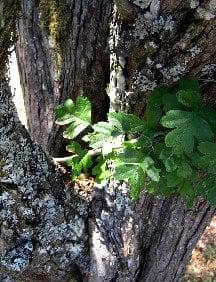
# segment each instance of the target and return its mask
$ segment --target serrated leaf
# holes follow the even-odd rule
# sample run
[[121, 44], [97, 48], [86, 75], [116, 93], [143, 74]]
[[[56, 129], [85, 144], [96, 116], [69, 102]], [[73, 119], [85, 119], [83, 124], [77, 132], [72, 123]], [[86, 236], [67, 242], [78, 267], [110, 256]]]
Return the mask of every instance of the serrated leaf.
[[192, 183], [188, 180], [184, 180], [181, 184], [178, 190], [179, 190], [180, 195], [184, 198], [185, 198], [187, 206], [187, 208], [191, 208], [193, 205], [195, 197], [195, 192], [193, 188]]
[[88, 170], [88, 168], [90, 168], [92, 164], [92, 157], [88, 152], [81, 158], [80, 163], [84, 172], [87, 172]]
[[74, 153], [76, 153], [67, 163], [68, 166], [72, 167], [72, 179], [76, 179], [82, 172], [87, 172], [90, 167], [91, 167], [92, 163], [92, 157], [88, 152], [87, 150], [82, 150], [78, 143], [76, 142], [72, 142], [70, 143], [72, 144], [68, 145], [71, 150], [74, 148]]
[[132, 200], [138, 200], [140, 194], [144, 188], [144, 179], [142, 170], [138, 170], [134, 175], [133, 178], [129, 178], [128, 182], [130, 185], [131, 186], [130, 193]]
[[194, 117], [193, 113], [185, 111], [177, 110], [171, 110], [166, 113], [166, 114], [162, 119], [162, 124], [164, 127], [171, 128], [175, 128], [183, 125], [189, 121], [187, 120], [189, 120]]
[[89, 100], [86, 97], [80, 96], [79, 95], [76, 101], [75, 107], [74, 116], [81, 120], [87, 124], [90, 124], [91, 122], [91, 104]]
[[214, 112], [210, 110], [205, 107], [206, 108], [204, 108], [199, 111], [199, 115], [208, 122], [213, 132], [216, 134], [216, 112]]
[[56, 111], [56, 116], [57, 118], [56, 123], [60, 125], [65, 125], [69, 124], [69, 125], [66, 129], [63, 134], [64, 138], [70, 139], [74, 139], [76, 137], [91, 124], [91, 105], [88, 99], [84, 97], [80, 96], [77, 99], [75, 105], [71, 99], [70, 99], [65, 102], [63, 106], [58, 106], [55, 111]]
[[75, 153], [80, 154], [80, 153], [82, 150], [80, 144], [77, 142], [73, 141], [69, 143], [66, 147], [66, 149], [67, 151], [75, 154]]
[[158, 182], [160, 177], [159, 175], [159, 171], [161, 171], [155, 167], [154, 164], [154, 160], [150, 157], [146, 157], [142, 151], [135, 148], [125, 148], [123, 153], [119, 154], [118, 156], [118, 160], [120, 160], [123, 164], [128, 165], [132, 165], [138, 168], [141, 167], [143, 171], [143, 174], [145, 171], [147, 175], [154, 181]]
[[160, 178], [160, 170], [155, 167], [156, 166], [150, 166], [152, 167], [148, 167], [146, 170], [147, 175], [154, 181], [157, 182], [159, 182]]
[[175, 170], [177, 167], [176, 161], [171, 150], [166, 148], [164, 149], [162, 149], [162, 150], [159, 157], [163, 162], [165, 166], [167, 172], [171, 172]]
[[165, 142], [167, 147], [172, 147], [173, 152], [177, 155], [180, 155], [184, 153], [189, 153], [193, 152], [195, 139], [199, 141], [203, 141], [207, 140], [211, 141], [214, 135], [208, 123], [203, 119], [193, 112], [189, 112], [178, 110], [170, 110], [162, 119], [162, 126], [169, 128], [175, 128], [165, 136]]
[[115, 134], [116, 132], [113, 126], [106, 122], [99, 122], [93, 126], [94, 132], [87, 135], [87, 137], [84, 137], [83, 140], [89, 142], [89, 146], [94, 149], [98, 149], [100, 148], [102, 149], [102, 153], [104, 156], [107, 155], [112, 152], [113, 149], [121, 145], [124, 139], [122, 134]]
[[117, 113], [113, 112], [108, 114], [108, 120], [111, 126], [115, 128], [120, 132], [125, 134], [132, 133], [137, 132], [135, 133], [142, 132], [145, 126], [144, 120], [143, 120], [136, 116], [132, 114], [129, 114], [121, 112]]
[[112, 175], [112, 173], [110, 169], [108, 169], [107, 165], [106, 160], [102, 159], [100, 159], [97, 165], [93, 168], [92, 173], [92, 174], [96, 176], [96, 182], [101, 183], [101, 182], [109, 179]]
[[93, 128], [95, 132], [105, 135], [111, 135], [113, 130], [113, 128], [109, 123], [105, 122], [98, 122], [97, 124], [93, 125]]
[[122, 180], [126, 181], [130, 184], [131, 188], [130, 192], [132, 199], [136, 200], [139, 196], [140, 193], [144, 187], [144, 173], [141, 167], [131, 164], [125, 164], [118, 166], [115, 170], [114, 176], [116, 180]]
[[141, 150], [139, 150], [135, 148], [125, 148], [123, 152], [118, 155], [118, 159], [123, 163], [128, 164], [139, 165], [143, 162], [144, 158], [144, 155]]
[[63, 133], [63, 137], [69, 139], [73, 139], [79, 135], [83, 130], [87, 128], [88, 124], [83, 124], [82, 121], [73, 121], [73, 123], [69, 125]]
[[94, 132], [84, 136], [83, 140], [86, 142], [89, 142], [89, 147], [95, 149], [101, 149], [104, 156], [110, 153], [114, 149], [122, 147], [122, 145], [124, 141], [124, 136], [119, 134], [118, 136], [107, 135], [100, 133], [96, 133]]
[[189, 108], [197, 109], [200, 105], [201, 103], [201, 96], [199, 92], [192, 90], [194, 89], [189, 89], [187, 90], [182, 90], [178, 91], [176, 95], [177, 95], [178, 101], [185, 106]]
[[134, 174], [137, 174], [137, 171], [140, 171], [141, 168], [140, 167], [133, 164], [123, 164], [121, 165], [116, 167], [115, 170], [114, 176], [116, 180], [124, 180], [128, 181], [129, 178], [133, 178]]
[[198, 196], [203, 196], [201, 197], [206, 198], [211, 205], [216, 206], [216, 176], [214, 175], [210, 175], [212, 176], [208, 176], [205, 178], [200, 182], [198, 184], [196, 188], [196, 192]]
[[74, 103], [71, 99], [67, 99], [64, 103], [64, 104], [57, 106], [54, 111], [55, 113], [55, 115], [56, 123], [60, 125], [65, 125], [70, 123], [73, 119], [72, 112], [73, 114], [74, 108]]
[[177, 176], [179, 176], [181, 178], [187, 178], [191, 176], [193, 171], [192, 168], [186, 159], [181, 159], [181, 160], [178, 165], [177, 172]]
[[182, 181], [182, 179], [181, 178], [177, 176], [176, 172], [170, 172], [172, 173], [168, 173], [166, 177], [167, 179], [167, 186], [170, 187], [175, 187], [179, 185]]
[[216, 174], [216, 143], [210, 142], [201, 142], [198, 146], [198, 150], [204, 155], [200, 157], [199, 156], [198, 162], [201, 167], [206, 168], [209, 172], [214, 173]]

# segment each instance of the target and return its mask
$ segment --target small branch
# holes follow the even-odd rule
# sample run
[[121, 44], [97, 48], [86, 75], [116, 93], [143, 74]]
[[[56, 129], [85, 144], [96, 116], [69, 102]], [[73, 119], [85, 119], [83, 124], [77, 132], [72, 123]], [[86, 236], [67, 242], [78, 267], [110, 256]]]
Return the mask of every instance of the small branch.
[[[75, 157], [79, 156], [77, 154], [73, 154], [75, 155], [65, 157], [57, 158], [53, 157], [54, 164], [55, 163], [64, 163], [68, 161], [69, 161]], [[90, 150], [88, 153], [89, 156], [94, 156], [99, 155], [102, 151], [102, 149], [96, 149], [94, 150]]]
[[71, 160], [72, 159], [77, 156], [79, 155], [73, 155], [71, 156], [64, 157], [58, 158], [53, 158], [55, 157], [52, 158], [55, 164], [56, 163], [64, 163]]

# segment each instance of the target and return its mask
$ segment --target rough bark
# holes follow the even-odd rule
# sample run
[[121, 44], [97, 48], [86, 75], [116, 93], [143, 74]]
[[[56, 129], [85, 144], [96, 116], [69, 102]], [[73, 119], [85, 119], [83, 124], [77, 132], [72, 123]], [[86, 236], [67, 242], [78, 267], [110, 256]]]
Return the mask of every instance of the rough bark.
[[[216, 38], [214, 1], [170, 1], [148, 0], [138, 1], [116, 0], [112, 19], [109, 46], [111, 68], [110, 84], [108, 92], [111, 104], [111, 110], [117, 111], [121, 110], [143, 114], [146, 99], [152, 89], [160, 83], [172, 84], [184, 75], [196, 75], [202, 80], [206, 98], [210, 103], [215, 104], [215, 83], [214, 85], [216, 59], [214, 46]], [[75, 261], [83, 280], [96, 281], [179, 281], [183, 273], [185, 266], [198, 239], [215, 211], [205, 201], [199, 201], [192, 210], [187, 210], [183, 201], [179, 198], [152, 198], [144, 192], [138, 204], [133, 205], [128, 196], [128, 186], [124, 184], [110, 182], [103, 187], [96, 187], [91, 197], [86, 223], [89, 243], [86, 257], [88, 264], [83, 267], [82, 261]], [[35, 127], [38, 131], [37, 136], [30, 130], [38, 142], [47, 150], [52, 151], [47, 145], [47, 140], [55, 140], [57, 132], [50, 126], [48, 130], [44, 128], [53, 123], [50, 113], [55, 103], [69, 95], [75, 97], [84, 86], [79, 88], [74, 81], [79, 81], [78, 85], [82, 84], [81, 79], [91, 80], [91, 72], [83, 74], [77, 63], [73, 64], [80, 56], [79, 49], [71, 47], [70, 56], [64, 57], [63, 66], [58, 74], [55, 57], [50, 64], [47, 53], [51, 52], [54, 57], [54, 51], [49, 47], [45, 34], [38, 30], [38, 13], [33, 1], [28, 1], [29, 7], [23, 2], [23, 9], [27, 16], [20, 24], [19, 28], [20, 36], [18, 47], [18, 55], [21, 68], [26, 70], [22, 72], [22, 83], [25, 89], [25, 98], [27, 107], [35, 98], [37, 102], [33, 102], [29, 116], [37, 115], [31, 121], [38, 117], [43, 127], [39, 128], [36, 120]], [[71, 8], [74, 25], [69, 37], [76, 38], [75, 42], [82, 45], [83, 35], [83, 29], [77, 30], [76, 20], [86, 16], [99, 25], [96, 10], [87, 10], [96, 1], [76, 1]], [[47, 73], [52, 71], [58, 77], [56, 85], [60, 85], [61, 93], [56, 86], [56, 93], [48, 91], [47, 85], [54, 83]], [[103, 83], [99, 83], [95, 96], [91, 96], [98, 108], [102, 112], [100, 96], [96, 96], [99, 91], [105, 95]], [[104, 46], [96, 40], [95, 49], [91, 43], [93, 54], [98, 46], [97, 55], [102, 59]], [[32, 228], [36, 238], [40, 232], [47, 232], [46, 225], [43, 231], [37, 226]], [[110, 16], [110, 7], [103, 22], [107, 33], [107, 21]], [[65, 248], [65, 234], [59, 242], [59, 248]], [[103, 69], [107, 71], [109, 60], [105, 59], [101, 65]], [[39, 116], [37, 112], [40, 102], [48, 112], [42, 110]], [[1, 149], [7, 158], [8, 154], [7, 147], [2, 145]], [[36, 137], [45, 130], [44, 141]], [[66, 77], [67, 85], [59, 83], [62, 77]], [[59, 257], [56, 252], [52, 255], [51, 262]], [[70, 256], [73, 262], [75, 252], [72, 247]], [[42, 79], [39, 85], [35, 79], [36, 75]], [[34, 267], [31, 261], [24, 269]], [[40, 222], [43, 218], [35, 207]], [[57, 271], [61, 271], [58, 266], [62, 258], [55, 265]], [[76, 13], [76, 8], [82, 8], [82, 13]], [[31, 42], [30, 47], [24, 46], [24, 42]], [[5, 273], [10, 275], [11, 269], [6, 268]], [[18, 190], [18, 194], [23, 199], [22, 190]], [[72, 208], [79, 211], [79, 203]], [[44, 270], [43, 266], [38, 265], [38, 271]], [[28, 19], [28, 12], [32, 10], [30, 21]], [[86, 36], [86, 45], [91, 38]], [[27, 159], [31, 159], [33, 155], [26, 155]], [[13, 163], [14, 155], [8, 160]], [[49, 276], [49, 272], [46, 267], [44, 271]], [[48, 185], [47, 194], [52, 185]], [[30, 198], [30, 207], [34, 205]], [[68, 206], [63, 202], [62, 208]], [[41, 46], [35, 49], [34, 44]], [[79, 218], [73, 221], [78, 224]], [[96, 60], [93, 55], [91, 62]], [[69, 89], [73, 94], [66, 93]], [[16, 146], [16, 151], [22, 149]], [[39, 190], [41, 194], [40, 199], [44, 192]], [[47, 209], [45, 204], [42, 211]], [[66, 267], [70, 274], [71, 269]], [[67, 282], [67, 277], [62, 275]], [[19, 145], [20, 139], [16, 139]], [[94, 82], [98, 84], [95, 77]], [[84, 268], [87, 273], [83, 273]]]
[[[197, 76], [203, 83], [203, 93], [206, 99], [211, 105], [215, 106], [215, 76], [216, 56], [215, 49], [211, 47], [216, 44], [216, 31], [215, 8], [214, 1], [179, 1], [130, 1], [130, 7], [127, 5], [127, 14], [122, 8], [124, 3], [129, 5], [129, 1], [121, 1], [115, 0], [116, 4], [111, 29], [110, 47], [111, 57], [111, 78], [109, 90], [109, 95], [111, 103], [111, 110], [133, 112], [142, 115], [145, 108], [146, 99], [152, 89], [162, 83], [168, 85], [174, 83], [183, 76]], [[145, 204], [135, 208], [134, 221], [138, 220], [138, 236], [140, 244], [136, 253], [139, 258], [139, 267], [131, 276], [126, 274], [129, 280], [148, 281], [179, 281], [192, 250], [213, 212], [206, 203], [200, 203], [191, 211], [187, 211], [182, 199], [152, 199], [146, 195], [140, 200]], [[124, 271], [120, 275], [116, 271], [116, 275], [120, 277]], [[105, 273], [109, 273], [108, 267]]]
[[[105, 187], [95, 188], [90, 210], [89, 203], [75, 196], [72, 190], [68, 190], [45, 154], [39, 146], [32, 143], [26, 130], [18, 121], [13, 104], [10, 99], [10, 93], [6, 83], [1, 83], [0, 102], [0, 119], [1, 193], [0, 199], [1, 205], [0, 215], [1, 231], [0, 241], [1, 245], [1, 277], [1, 282], [9, 278], [13, 281], [63, 281], [69, 281], [73, 278], [81, 281], [86, 277], [90, 281], [152, 281], [156, 279], [160, 281], [177, 281], [196, 241], [214, 211], [204, 202], [197, 204], [193, 210], [187, 211], [180, 199], [162, 199], [154, 200], [145, 195], [135, 207], [132, 206], [127, 194], [128, 188], [125, 184], [111, 183]], [[87, 241], [89, 237], [89, 248]]]
[[[107, 41], [109, 33], [109, 22], [111, 15], [112, 2], [104, 0], [94, 1], [85, 0], [77, 1], [73, 0], [67, 1], [40, 1], [32, 0], [30, 1], [22, 0], [22, 16], [18, 24], [19, 38], [16, 47], [21, 75], [21, 82], [23, 90], [27, 112], [29, 130], [32, 137], [35, 141], [42, 145], [44, 149], [54, 154], [58, 154], [61, 149], [63, 141], [59, 132], [59, 127], [54, 125], [53, 108], [68, 97], [73, 99], [82, 94], [90, 98], [93, 104], [93, 115], [95, 121], [104, 119], [109, 108], [109, 101], [106, 92], [106, 87], [109, 81], [109, 54], [107, 48]], [[45, 12], [50, 6], [52, 10], [48, 13]]]
[[84, 275], [87, 270], [88, 257], [84, 255], [86, 251], [86, 242], [87, 238], [86, 227], [86, 219], [88, 215], [88, 203], [74, 195], [72, 190], [65, 186], [62, 178], [39, 145], [34, 144], [31, 140], [26, 130], [18, 120], [14, 106], [11, 99], [11, 94], [6, 82], [1, 80], [0, 88], [0, 193], [0, 281], [63, 281], [67, 281], [72, 277], [79, 279], [80, 275]]

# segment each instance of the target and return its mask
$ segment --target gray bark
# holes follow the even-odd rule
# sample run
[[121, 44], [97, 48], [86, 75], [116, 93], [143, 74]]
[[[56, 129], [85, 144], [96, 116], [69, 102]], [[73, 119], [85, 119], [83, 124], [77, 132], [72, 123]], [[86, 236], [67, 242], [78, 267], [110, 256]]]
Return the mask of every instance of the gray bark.
[[[1, 102], [1, 116], [0, 152], [4, 161], [2, 172], [8, 174], [0, 179], [3, 187], [1, 227], [6, 225], [6, 233], [1, 232], [2, 248], [2, 271], [17, 281], [34, 281], [32, 277], [47, 281], [71, 281], [74, 271], [80, 277], [72, 279], [87, 281], [179, 281], [184, 271], [185, 266], [198, 239], [215, 211], [204, 201], [197, 202], [193, 209], [187, 210], [181, 198], [152, 198], [144, 192], [138, 203], [132, 204], [128, 196], [128, 188], [126, 184], [111, 182], [103, 187], [96, 187], [87, 202], [76, 196], [68, 197], [61, 179], [56, 175], [48, 159], [41, 149], [26, 137], [28, 141], [24, 142], [26, 134], [24, 129], [7, 122], [7, 112], [11, 112], [10, 122], [14, 120], [14, 110], [5, 109]], [[215, 106], [214, 88], [216, 59], [215, 52], [216, 29], [214, 1], [138, 1], [116, 0], [110, 30], [109, 50], [106, 46], [108, 28], [111, 12], [111, 3], [104, 1], [99, 2], [105, 9], [91, 9], [99, 1], [71, 1], [72, 20], [72, 30], [67, 39], [64, 60], [59, 72], [57, 68], [54, 48], [48, 44], [48, 35], [38, 27], [38, 11], [33, 1], [22, 1], [22, 6], [25, 17], [19, 22], [19, 40], [17, 48], [26, 103], [29, 118], [30, 134], [45, 150], [58, 153], [60, 148], [56, 128], [53, 128], [52, 110], [55, 104], [69, 96], [74, 98], [83, 90], [84, 94], [92, 93], [90, 96], [101, 113], [96, 119], [103, 119], [102, 97], [106, 100], [105, 85], [107, 81], [106, 74], [109, 64], [105, 49], [110, 51], [110, 83], [108, 91], [111, 109], [117, 111], [124, 110], [142, 115], [145, 107], [145, 101], [151, 90], [160, 83], [172, 84], [184, 75], [197, 75], [203, 83], [203, 92], [207, 101]], [[92, 77], [93, 67], [89, 73], [86, 64], [82, 73], [80, 57], [94, 66], [106, 71], [97, 79], [97, 75]], [[98, 41], [92, 40], [92, 35], [100, 31], [100, 20], [106, 31]], [[13, 269], [16, 256], [25, 262], [19, 270]], [[19, 210], [26, 206], [32, 210], [28, 220], [25, 219], [25, 211], [20, 214]], [[19, 242], [26, 230], [30, 230], [24, 243], [19, 249]], [[88, 45], [87, 52], [80, 53], [81, 47], [85, 38]], [[92, 29], [85, 27], [86, 16], [92, 23]], [[5, 217], [6, 207], [16, 216]], [[94, 91], [86, 92], [88, 81], [92, 81], [91, 87]], [[5, 243], [5, 234], [12, 234], [9, 243]], [[1, 100], [7, 105], [8, 97], [2, 94]], [[12, 189], [8, 191], [8, 179], [12, 179]], [[85, 199], [85, 187], [78, 194]], [[16, 170], [29, 173], [26, 178]], [[78, 31], [76, 22], [78, 19], [82, 24]], [[87, 61], [89, 49], [93, 55]], [[77, 235], [77, 226], [82, 232]], [[14, 203], [14, 194], [18, 200]], [[20, 219], [14, 223], [14, 217]], [[74, 187], [69, 194], [74, 192]]]
[[[88, 215], [88, 203], [82, 200], [75, 195], [70, 187], [65, 185], [62, 178], [40, 146], [33, 143], [25, 129], [18, 120], [17, 114], [11, 99], [11, 94], [6, 81], [1, 81], [0, 86], [0, 159], [1, 163], [0, 170], [0, 260], [0, 281], [7, 281], [5, 277], [10, 277], [16, 281], [62, 281], [66, 281], [70, 278], [79, 277], [81, 272], [85, 273], [87, 269], [88, 257], [83, 255], [85, 254], [87, 235], [86, 230], [86, 219]], [[77, 266], [79, 263], [79, 271]]]
[[[109, 32], [109, 22], [111, 15], [111, 9], [112, 5], [111, 1], [102, 0], [98, 1], [80, 0], [82, 1], [62, 1], [62, 4], [57, 4], [57, 10], [62, 5], [64, 14], [55, 20], [42, 18], [38, 3], [43, 2], [48, 6], [59, 1], [52, 1], [50, 2], [33, 0], [29, 1], [22, 0], [22, 17], [19, 22], [18, 26], [19, 38], [16, 47], [21, 75], [21, 82], [24, 94], [27, 113], [29, 130], [32, 137], [35, 141], [42, 145], [45, 150], [54, 154], [58, 154], [61, 150], [63, 141], [58, 127], [54, 125], [53, 108], [68, 97], [75, 99], [78, 95], [82, 94], [90, 98], [93, 104], [93, 110], [94, 122], [105, 118], [109, 107], [109, 101], [105, 91], [106, 87], [109, 82], [109, 57], [108, 50], [106, 49]], [[59, 25], [54, 32], [63, 34], [52, 35], [51, 31], [47, 31], [47, 27], [42, 27], [46, 19], [49, 22], [53, 20], [52, 24]], [[64, 36], [58, 46], [56, 40], [60, 41], [56, 36]]]

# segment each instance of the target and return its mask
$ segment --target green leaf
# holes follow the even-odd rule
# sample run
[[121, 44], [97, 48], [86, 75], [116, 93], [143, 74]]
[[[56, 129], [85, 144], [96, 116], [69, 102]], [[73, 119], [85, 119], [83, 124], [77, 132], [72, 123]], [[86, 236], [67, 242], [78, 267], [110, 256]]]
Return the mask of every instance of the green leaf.
[[[197, 80], [185, 79], [180, 81], [178, 87], [159, 87], [149, 96], [145, 117], [145, 121], [131, 114], [123, 113], [108, 113], [108, 122], [100, 122], [92, 126], [92, 132], [84, 136], [83, 140], [88, 143], [88, 149], [83, 150], [78, 142], [70, 142], [65, 149], [74, 154], [68, 163], [72, 168], [72, 174], [73, 180], [83, 172], [96, 175], [96, 182], [106, 181], [114, 176], [116, 180], [127, 181], [131, 187], [130, 191], [132, 199], [137, 199], [144, 187], [155, 196], [162, 195], [168, 196], [173, 195], [180, 195], [185, 198], [188, 207], [192, 207], [195, 197], [200, 195], [211, 203], [216, 205], [216, 146], [214, 132], [216, 135], [216, 113], [207, 108], [201, 101], [199, 86]], [[71, 139], [76, 137], [91, 124], [91, 105], [87, 98], [78, 97], [75, 103], [70, 99], [55, 109], [57, 123], [67, 126], [64, 133], [64, 137]], [[96, 149], [100, 156], [92, 158], [92, 149]], [[113, 165], [114, 171], [107, 165], [110, 160]], [[161, 128], [159, 120], [166, 129]], [[165, 117], [161, 118], [165, 111]], [[95, 167], [91, 169], [94, 162]]]
[[135, 133], [142, 132], [145, 126], [144, 120], [143, 120], [136, 116], [132, 114], [129, 114], [121, 112], [117, 113], [113, 112], [108, 114], [108, 120], [110, 124], [112, 127], [117, 129], [117, 131], [118, 131], [125, 134], [132, 133], [137, 132]]
[[216, 112], [214, 112], [210, 110], [205, 107], [199, 111], [199, 115], [208, 122], [213, 132], [216, 134]]
[[57, 118], [56, 123], [60, 125], [65, 125], [69, 124], [69, 125], [66, 129], [63, 134], [64, 138], [70, 139], [74, 139], [76, 137], [91, 124], [91, 105], [88, 99], [84, 97], [80, 96], [77, 99], [75, 105], [71, 99], [67, 100], [61, 107], [61, 105], [56, 108], [55, 113], [56, 111], [56, 116]]
[[81, 121], [86, 123], [89, 124], [91, 123], [91, 104], [89, 100], [85, 97], [81, 96], [78, 96], [77, 101], [76, 99], [75, 109], [74, 113], [73, 113], [75, 117], [81, 120]]
[[148, 167], [146, 170], [147, 175], [154, 181], [157, 182], [159, 182], [160, 178], [160, 170], [155, 167], [156, 166], [150, 166], [152, 167]]
[[159, 183], [157, 183], [158, 187], [158, 193], [159, 195], [170, 196], [176, 194], [177, 194], [177, 190], [176, 185], [172, 186], [173, 185], [169, 186], [167, 185], [167, 181], [166, 174], [164, 174], [164, 175], [161, 179]]
[[74, 180], [80, 175], [82, 171], [82, 167], [80, 163], [80, 156], [75, 156], [74, 158], [70, 159], [67, 163], [68, 166], [72, 168], [71, 175], [72, 179]]
[[80, 144], [77, 142], [73, 141], [69, 143], [66, 147], [66, 149], [67, 151], [75, 154], [76, 152], [76, 154], [80, 154], [82, 151]]
[[192, 174], [193, 171], [192, 168], [186, 159], [181, 159], [178, 165], [177, 172], [177, 176], [179, 176], [181, 178], [189, 178]]
[[153, 129], [156, 128], [162, 116], [162, 111], [161, 106], [162, 108], [162, 102], [163, 94], [169, 91], [167, 87], [159, 87], [153, 91], [148, 98], [146, 109], [146, 118], [147, 126], [149, 129]]
[[67, 146], [71, 149], [69, 150], [74, 150], [73, 152], [77, 154], [75, 155], [74, 155], [72, 159], [70, 159], [67, 163], [68, 166], [72, 167], [72, 178], [73, 180], [77, 178], [82, 172], [86, 173], [88, 170], [92, 165], [92, 157], [87, 150], [82, 150], [78, 143], [76, 142], [71, 142], [71, 144]]
[[200, 92], [200, 88], [198, 80], [193, 78], [189, 79], [191, 78], [183, 78], [185, 79], [181, 79], [179, 82], [179, 88], [183, 90], [187, 90], [190, 89], [196, 92]]
[[167, 179], [167, 186], [170, 187], [175, 187], [179, 185], [182, 181], [182, 178], [178, 177], [176, 173], [177, 172], [170, 172], [172, 173], [168, 173], [166, 177]]
[[165, 166], [167, 172], [171, 172], [175, 170], [176, 170], [177, 166], [176, 161], [171, 150], [167, 148], [163, 149], [162, 150], [159, 157], [163, 162]]
[[81, 165], [84, 172], [87, 172], [88, 170], [88, 168], [90, 168], [92, 164], [92, 157], [88, 152], [81, 158], [80, 162], [80, 166]]
[[203, 119], [193, 112], [189, 112], [178, 110], [170, 110], [162, 119], [162, 126], [169, 128], [176, 128], [168, 133], [165, 138], [165, 142], [167, 147], [172, 147], [173, 152], [177, 155], [180, 155], [184, 153], [189, 153], [193, 152], [195, 139], [198, 141], [211, 141], [214, 135], [208, 123]]
[[178, 91], [176, 95], [177, 95], [178, 101], [184, 105], [185, 106], [189, 108], [197, 109], [200, 106], [201, 102], [201, 97], [200, 93], [191, 89], [187, 89], [189, 90], [182, 90]]
[[100, 183], [107, 180], [111, 177], [113, 173], [111, 171], [108, 167], [107, 164], [107, 160], [102, 158], [100, 155], [97, 159], [97, 164], [92, 170], [92, 174], [96, 176], [96, 182]]
[[144, 155], [142, 151], [138, 149], [134, 148], [125, 148], [123, 152], [123, 153], [118, 154], [118, 159], [123, 163], [127, 164], [140, 165], [143, 161], [144, 159]]
[[203, 154], [209, 155], [214, 157], [212, 158], [216, 158], [216, 143], [210, 142], [201, 142], [198, 146], [198, 150]]
[[57, 124], [62, 125], [69, 124], [73, 119], [72, 114], [74, 110], [74, 103], [71, 99], [67, 99], [64, 103], [63, 105], [60, 105], [55, 108], [54, 113], [55, 111], [55, 116], [56, 122]]
[[177, 98], [175, 94], [173, 93], [165, 93], [163, 96], [162, 102], [163, 104], [163, 109], [166, 113], [167, 112], [170, 110], [178, 110], [183, 109], [183, 106], [179, 103]]
[[138, 200], [139, 197], [141, 192], [143, 191], [145, 182], [144, 181], [143, 173], [141, 169], [138, 169], [138, 170], [134, 175], [133, 177], [129, 178], [128, 182], [131, 187], [130, 194], [133, 201]]
[[[134, 174], [137, 174], [137, 171], [140, 171], [141, 168], [140, 167], [133, 164], [123, 164], [121, 165], [116, 167], [115, 171], [114, 176], [116, 180], [124, 180], [128, 181], [129, 178], [133, 178]], [[142, 176], [143, 178], [143, 175]]]
[[196, 194], [199, 196], [203, 196], [201, 197], [206, 198], [211, 205], [216, 206], [216, 176], [214, 175], [210, 175], [205, 178], [200, 182], [198, 184], [196, 188]]
[[187, 205], [188, 208], [190, 208], [194, 205], [193, 204], [195, 197], [195, 192], [191, 183], [189, 180], [184, 180], [181, 184], [178, 190], [179, 190], [180, 195], [184, 198], [185, 198]]
[[139, 196], [140, 192], [143, 190], [144, 186], [144, 173], [141, 167], [131, 164], [124, 164], [117, 167], [116, 167], [115, 171], [114, 176], [116, 180], [123, 180], [128, 182], [131, 187], [131, 195], [132, 199], [136, 200]]
[[200, 166], [204, 168], [207, 168], [209, 172], [216, 173], [216, 143], [210, 142], [201, 142], [198, 146], [198, 150], [204, 155], [200, 157], [198, 163], [199, 161]]
[[70, 124], [66, 129], [63, 134], [63, 137], [69, 139], [73, 139], [79, 135], [83, 130], [87, 128], [89, 124], [84, 123], [83, 124], [81, 120], [74, 120], [73, 118], [73, 123]]
[[124, 141], [124, 136], [119, 134], [118, 136], [107, 135], [93, 132], [85, 136], [84, 136], [83, 140], [86, 142], [89, 142], [89, 147], [95, 149], [101, 149], [104, 156], [110, 153], [114, 149], [122, 147], [122, 145]]
[[147, 175], [154, 181], [158, 182], [160, 177], [159, 174], [160, 170], [155, 167], [154, 164], [154, 160], [150, 157], [146, 157], [142, 151], [132, 148], [125, 148], [123, 153], [119, 154], [117, 157], [118, 160], [120, 160], [120, 162], [126, 165], [132, 165], [138, 168], [141, 167], [143, 171], [143, 175], [145, 171]]
[[93, 125], [93, 127], [94, 131], [101, 134], [110, 136], [112, 134], [113, 130], [113, 126], [112, 126], [107, 122], [98, 122], [97, 124]]

